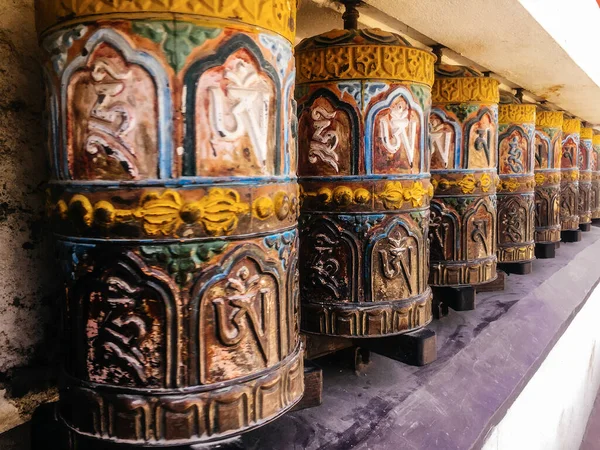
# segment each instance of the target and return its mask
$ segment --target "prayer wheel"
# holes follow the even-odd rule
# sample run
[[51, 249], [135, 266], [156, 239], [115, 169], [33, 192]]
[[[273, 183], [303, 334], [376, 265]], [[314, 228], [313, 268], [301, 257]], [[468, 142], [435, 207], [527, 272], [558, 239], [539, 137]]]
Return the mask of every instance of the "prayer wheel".
[[590, 231], [592, 218], [592, 176], [593, 172], [592, 168], [593, 138], [593, 128], [582, 127], [580, 134], [580, 142], [577, 163], [579, 170], [579, 201], [578, 205], [579, 221], [579, 226], [582, 231]]
[[556, 244], [560, 242], [561, 227], [560, 216], [561, 157], [562, 153], [561, 136], [564, 117], [562, 112], [554, 111], [544, 111], [538, 110], [536, 117], [535, 146], [535, 204], [536, 210], [535, 229], [536, 257], [541, 258], [554, 257]]
[[48, 130], [53, 178], [48, 187], [48, 213], [56, 234], [67, 287], [63, 314], [66, 355], [58, 419], [69, 428], [75, 448], [111, 448], [109, 444], [151, 447], [172, 447], [221, 441], [266, 423], [293, 407], [303, 395], [303, 351], [299, 340], [297, 240], [298, 191], [296, 168], [293, 40], [296, 8], [293, 0], [183, 1], [137, 1], [37, 0], [37, 15], [48, 97]]
[[498, 129], [498, 107], [499, 97], [498, 82], [471, 68], [460, 66], [438, 65], [436, 69], [436, 78], [433, 88], [433, 106], [430, 118], [431, 170], [435, 192], [431, 207], [430, 237], [431, 245], [431, 267], [430, 284], [437, 287], [465, 287], [490, 282], [496, 278], [497, 249], [496, 180]]
[[577, 241], [581, 239], [581, 235], [579, 229], [579, 178], [578, 159], [580, 140], [581, 122], [577, 119], [565, 119], [563, 123], [562, 142], [561, 173], [561, 200], [560, 205], [561, 227], [561, 240], [567, 242]]
[[600, 134], [594, 133], [593, 138], [593, 148], [591, 156], [592, 184], [591, 199], [592, 221], [596, 221], [600, 220], [600, 169], [599, 165], [600, 157]]
[[332, 31], [302, 41], [296, 48], [298, 118], [299, 122], [299, 178], [301, 194], [300, 245], [302, 331], [332, 336], [355, 337], [377, 337], [394, 335], [422, 328], [431, 320], [431, 291], [427, 284], [429, 205], [433, 190], [430, 183], [427, 120], [431, 105], [431, 91], [435, 58], [430, 52], [414, 48], [398, 35], [375, 29], [356, 29], [354, 23], [350, 29]]
[[499, 138], [498, 149], [499, 154], [498, 171], [500, 181], [497, 194], [498, 242], [498, 263], [507, 273], [529, 273], [531, 269], [531, 262], [534, 258], [535, 246], [534, 234], [535, 230], [535, 184], [534, 177], [536, 106], [532, 104], [520, 104], [511, 96], [502, 95], [500, 99], [498, 125]]

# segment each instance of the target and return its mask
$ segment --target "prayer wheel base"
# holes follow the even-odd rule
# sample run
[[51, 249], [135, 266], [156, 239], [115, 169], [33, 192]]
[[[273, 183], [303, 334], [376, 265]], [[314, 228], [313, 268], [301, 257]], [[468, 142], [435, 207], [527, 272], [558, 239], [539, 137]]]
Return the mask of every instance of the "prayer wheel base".
[[376, 353], [391, 359], [415, 366], [423, 366], [431, 363], [437, 359], [437, 344], [435, 331], [424, 328], [414, 331], [398, 335], [365, 339], [352, 339], [324, 336], [316, 334], [305, 334], [304, 339], [306, 347], [305, 358], [309, 361], [329, 355], [336, 364], [346, 366], [359, 373], [371, 362], [370, 353]]
[[532, 261], [525, 261], [527, 262], [503, 263], [499, 263], [497, 267], [507, 274], [526, 275], [532, 272]]
[[505, 287], [505, 274], [502, 270], [497, 270], [497, 278], [491, 282], [475, 286], [478, 293], [485, 292], [493, 292], [504, 291]]
[[598, 227], [600, 227], [600, 218], [596, 219], [592, 219], [592, 225]]
[[536, 243], [535, 248], [535, 257], [539, 259], [546, 259], [555, 258], [556, 254], [557, 243]]
[[561, 242], [559, 241], [555, 243], [555, 248], [558, 249], [560, 248], [561, 244]]
[[438, 319], [448, 314], [448, 308], [451, 308], [456, 311], [469, 311], [475, 309], [476, 301], [476, 292], [475, 287], [471, 286], [449, 287], [451, 286], [432, 286], [433, 296], [433, 311], [434, 317]]
[[579, 227], [582, 232], [587, 232], [591, 231], [591, 223], [583, 223], [585, 224], [580, 224]]
[[363, 339], [358, 341], [358, 345], [373, 352], [404, 363], [409, 365], [418, 366], [424, 366], [434, 362], [437, 358], [437, 346], [436, 333], [428, 329], [424, 328], [419, 330], [401, 335], [372, 339]]
[[561, 231], [561, 241], [564, 242], [568, 243], [573, 242], [577, 242], [581, 241], [581, 231], [579, 230], [565, 230]]
[[323, 374], [322, 369], [313, 363], [305, 360], [304, 375], [304, 394], [300, 402], [290, 411], [297, 411], [311, 408], [319, 406], [322, 404], [323, 392]]

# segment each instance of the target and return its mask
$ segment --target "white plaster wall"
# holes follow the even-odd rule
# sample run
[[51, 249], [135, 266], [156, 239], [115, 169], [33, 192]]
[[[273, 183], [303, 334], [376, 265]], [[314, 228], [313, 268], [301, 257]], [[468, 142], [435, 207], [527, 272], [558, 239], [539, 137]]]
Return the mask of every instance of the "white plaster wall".
[[600, 316], [600, 288], [596, 287], [587, 302], [575, 318], [498, 425], [490, 433], [483, 447], [484, 450], [575, 450], [579, 448], [585, 432], [587, 421], [591, 412], [600, 384], [600, 328], [597, 321]]

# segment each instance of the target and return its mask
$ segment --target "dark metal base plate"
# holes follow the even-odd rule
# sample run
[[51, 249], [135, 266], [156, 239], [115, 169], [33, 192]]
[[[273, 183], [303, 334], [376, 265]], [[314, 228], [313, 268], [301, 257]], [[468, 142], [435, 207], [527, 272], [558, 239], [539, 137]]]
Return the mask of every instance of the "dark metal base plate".
[[532, 273], [532, 264], [531, 260], [526, 262], [504, 263], [498, 263], [498, 268], [505, 272], [507, 274], [511, 274], [524, 275]]
[[433, 317], [438, 319], [448, 314], [448, 308], [452, 308], [456, 311], [469, 311], [475, 309], [476, 301], [476, 289], [472, 286], [450, 287], [444, 287], [432, 286], [433, 296]]
[[544, 259], [555, 258], [556, 254], [556, 248], [557, 248], [555, 243], [535, 243], [535, 257], [539, 259]]
[[581, 241], [581, 231], [579, 230], [564, 230], [562, 231], [561, 232], [561, 241], [566, 243], [573, 242], [577, 242]]
[[591, 222], [589, 223], [580, 224], [579, 227], [582, 232], [587, 232], [591, 231]]

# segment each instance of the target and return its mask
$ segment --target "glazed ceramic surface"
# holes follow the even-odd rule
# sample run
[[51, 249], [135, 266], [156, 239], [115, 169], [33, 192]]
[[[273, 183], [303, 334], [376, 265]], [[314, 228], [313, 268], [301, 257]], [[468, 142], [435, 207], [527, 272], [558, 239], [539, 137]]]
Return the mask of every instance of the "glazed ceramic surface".
[[60, 402], [60, 418], [76, 435], [133, 445], [160, 446], [191, 444], [224, 439], [268, 422], [292, 407], [303, 395], [303, 362], [298, 319], [298, 190], [296, 175], [295, 65], [292, 52], [296, 6], [291, 0], [173, 1], [47, 1], [36, 4], [48, 98], [48, 138], [54, 178], [48, 189], [48, 212], [56, 233], [67, 287], [64, 321], [67, 346], [66, 376]]
[[499, 107], [499, 151], [498, 172], [500, 179], [497, 210], [498, 218], [498, 263], [524, 262], [533, 260], [535, 247], [534, 237], [535, 221], [535, 204], [534, 197], [535, 185], [534, 176], [536, 105], [518, 104], [511, 98], [506, 98], [507, 104], [502, 97]]
[[552, 111], [537, 111], [535, 138], [535, 205], [536, 209], [535, 226], [535, 241], [539, 243], [554, 243], [560, 241], [561, 222], [560, 217], [560, 196], [562, 143], [561, 141], [563, 120], [563, 113]]
[[580, 221], [579, 214], [579, 178], [578, 159], [580, 143], [581, 122], [577, 119], [565, 119], [563, 123], [562, 142], [561, 173], [561, 197], [560, 206], [561, 230], [578, 230]]
[[397, 334], [421, 328], [431, 320], [431, 291], [427, 284], [428, 272], [428, 250], [429, 204], [433, 191], [429, 178], [429, 149], [427, 145], [427, 119], [430, 111], [434, 56], [427, 52], [413, 48], [399, 36], [378, 30], [337, 30], [302, 41], [296, 49], [298, 75], [296, 92], [299, 126], [299, 177], [301, 189], [300, 256], [302, 327], [304, 331], [329, 335], [355, 337], [371, 337]]
[[468, 67], [440, 65], [436, 69], [436, 80], [433, 87], [433, 108], [429, 117], [430, 129], [431, 171], [435, 192], [431, 207], [430, 237], [431, 245], [431, 265], [430, 284], [438, 286], [456, 286], [481, 284], [496, 279], [497, 216], [496, 211], [496, 169], [498, 162], [498, 103], [499, 99], [498, 82]]

